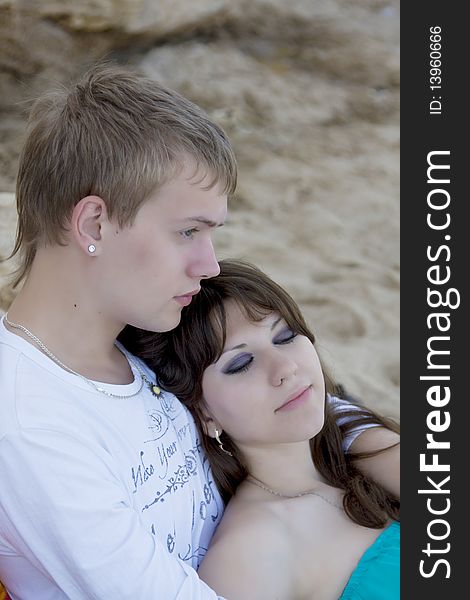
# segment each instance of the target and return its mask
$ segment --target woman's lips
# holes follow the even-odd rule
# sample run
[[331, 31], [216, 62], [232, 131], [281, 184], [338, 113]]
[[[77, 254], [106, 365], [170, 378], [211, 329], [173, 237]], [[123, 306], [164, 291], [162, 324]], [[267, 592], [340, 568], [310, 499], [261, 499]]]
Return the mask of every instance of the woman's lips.
[[305, 402], [309, 398], [312, 386], [310, 385], [301, 390], [292, 398], [288, 400], [275, 411], [276, 412], [292, 410]]

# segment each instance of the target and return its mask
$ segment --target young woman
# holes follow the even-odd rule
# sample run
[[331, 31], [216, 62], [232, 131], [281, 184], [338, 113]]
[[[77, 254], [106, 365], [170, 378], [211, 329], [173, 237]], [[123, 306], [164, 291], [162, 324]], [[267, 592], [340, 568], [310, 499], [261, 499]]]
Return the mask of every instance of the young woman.
[[[338, 391], [324, 371], [315, 347], [315, 339], [295, 302], [285, 291], [253, 265], [231, 260], [220, 262], [221, 275], [201, 282], [202, 290], [183, 312], [180, 327], [165, 334], [134, 332], [132, 349], [158, 371], [160, 383], [187, 404], [195, 418], [217, 486], [228, 505], [198, 573], [217, 592], [229, 600], [316, 600], [351, 599], [390, 600], [399, 598], [399, 540], [398, 437], [396, 425], [366, 409], [337, 397]], [[355, 448], [372, 448], [373, 452], [352, 453]]]

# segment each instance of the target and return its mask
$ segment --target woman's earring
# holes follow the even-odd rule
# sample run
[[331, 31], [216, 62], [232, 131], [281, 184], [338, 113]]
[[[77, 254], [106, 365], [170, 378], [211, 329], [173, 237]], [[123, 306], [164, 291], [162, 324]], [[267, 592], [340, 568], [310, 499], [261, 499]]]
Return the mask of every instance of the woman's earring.
[[216, 440], [221, 450], [221, 451], [230, 456], [233, 456], [231, 452], [225, 449], [221, 440], [220, 439], [220, 434], [218, 429], [216, 427], [214, 434]]
[[88, 247], [88, 250], [90, 254], [93, 254], [96, 250], [96, 246], [94, 244], [90, 244]]

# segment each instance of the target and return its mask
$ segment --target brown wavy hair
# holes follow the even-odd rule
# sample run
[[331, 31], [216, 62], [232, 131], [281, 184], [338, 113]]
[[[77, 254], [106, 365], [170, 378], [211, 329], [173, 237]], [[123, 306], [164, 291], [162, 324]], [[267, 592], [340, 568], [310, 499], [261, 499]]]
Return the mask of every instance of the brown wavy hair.
[[[128, 326], [119, 338], [131, 352], [143, 359], [157, 374], [161, 385], [176, 395], [187, 407], [193, 415], [218, 488], [226, 503], [249, 472], [239, 449], [224, 431], [221, 438], [225, 447], [233, 456], [221, 452], [216, 441], [204, 433], [204, 400], [202, 386], [203, 375], [207, 367], [217, 361], [224, 348], [226, 336], [226, 304], [228, 300], [235, 301], [250, 320], [259, 321], [272, 312], [279, 314], [293, 331], [308, 338], [315, 345], [315, 336], [309, 328], [297, 304], [286, 291], [255, 266], [242, 261], [224, 260], [219, 262], [221, 271], [218, 276], [201, 282], [201, 291], [183, 311], [180, 325], [170, 332], [158, 333], [144, 331]], [[326, 393], [344, 398], [355, 405], [341, 414], [340, 424], [331, 402], [325, 401], [325, 422], [323, 428], [310, 442], [313, 463], [329, 484], [344, 491], [343, 507], [348, 516], [355, 522], [363, 526], [381, 529], [391, 519], [399, 519], [399, 501], [383, 487], [361, 472], [354, 464], [355, 460], [371, 456], [383, 451], [371, 453], [344, 453], [343, 440], [354, 427], [370, 423], [378, 424], [394, 431], [399, 431], [396, 423], [367, 409], [346, 394], [342, 386], [335, 384], [322, 365], [326, 386]]]

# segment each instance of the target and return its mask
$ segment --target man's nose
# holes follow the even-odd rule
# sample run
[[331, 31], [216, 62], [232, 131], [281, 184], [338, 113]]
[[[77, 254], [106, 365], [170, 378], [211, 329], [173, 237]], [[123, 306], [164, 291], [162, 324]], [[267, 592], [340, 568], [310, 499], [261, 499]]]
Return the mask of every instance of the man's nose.
[[193, 254], [189, 270], [190, 277], [196, 277], [201, 279], [205, 279], [217, 276], [220, 272], [220, 267], [217, 260], [214, 249], [213, 244], [211, 239], [204, 241], [199, 250]]

